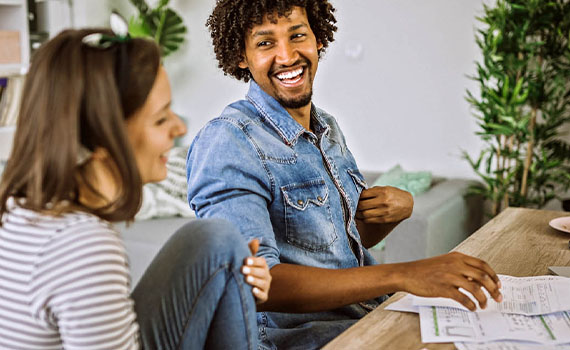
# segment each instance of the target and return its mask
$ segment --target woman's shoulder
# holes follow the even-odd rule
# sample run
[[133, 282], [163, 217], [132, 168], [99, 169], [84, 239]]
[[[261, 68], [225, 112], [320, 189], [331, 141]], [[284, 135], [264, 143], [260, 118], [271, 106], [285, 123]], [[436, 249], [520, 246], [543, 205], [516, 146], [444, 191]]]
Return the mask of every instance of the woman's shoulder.
[[110, 283], [107, 279], [117, 279], [111, 275], [119, 275], [122, 280], [121, 285], [128, 285], [129, 275], [128, 260], [125, 248], [119, 234], [110, 223], [94, 215], [83, 212], [70, 212], [51, 218], [59, 226], [49, 237], [38, 253], [34, 271], [34, 280], [40, 294], [59, 293], [69, 285], [79, 285], [90, 282], [95, 276], [101, 276], [103, 282]]
[[86, 250], [95, 251], [103, 247], [107, 249], [112, 248], [117, 251], [120, 255], [125, 255], [125, 250], [119, 234], [111, 223], [87, 212], [76, 211], [63, 214], [55, 219], [59, 227], [54, 232], [44, 253], [49, 253], [48, 249], [60, 249], [63, 247]]
[[2, 225], [5, 230], [15, 235], [30, 237], [39, 242], [43, 242], [44, 250], [47, 247], [60, 247], [69, 243], [79, 244], [79, 242], [86, 241], [90, 242], [92, 246], [98, 242], [105, 242], [117, 245], [122, 246], [119, 234], [110, 223], [90, 213], [82, 211], [71, 211], [57, 214], [46, 212], [40, 212], [28, 209], [12, 200], [8, 206], [8, 212], [2, 217]]
[[79, 230], [87, 230], [90, 232], [95, 233], [99, 232], [105, 234], [111, 234], [118, 237], [118, 233], [109, 222], [91, 213], [80, 211], [66, 212], [57, 218], [61, 226], [58, 233], [63, 234], [72, 234]]

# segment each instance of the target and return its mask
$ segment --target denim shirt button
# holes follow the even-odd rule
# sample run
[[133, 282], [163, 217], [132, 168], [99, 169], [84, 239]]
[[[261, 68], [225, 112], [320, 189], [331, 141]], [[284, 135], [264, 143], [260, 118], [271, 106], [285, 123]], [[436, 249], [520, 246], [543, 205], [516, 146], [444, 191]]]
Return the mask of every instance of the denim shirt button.
[[303, 205], [304, 201], [303, 203], [303, 200], [299, 200], [296, 202], [300, 205]]
[[323, 200], [321, 196], [318, 196], [317, 199], [319, 202], [322, 202]]

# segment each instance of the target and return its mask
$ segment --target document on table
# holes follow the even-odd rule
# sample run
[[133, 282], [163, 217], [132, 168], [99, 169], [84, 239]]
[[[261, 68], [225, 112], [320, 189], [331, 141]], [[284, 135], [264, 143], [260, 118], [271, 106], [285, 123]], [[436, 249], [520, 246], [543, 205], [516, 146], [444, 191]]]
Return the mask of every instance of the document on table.
[[570, 350], [570, 344], [556, 345], [551, 346], [542, 344], [536, 344], [520, 342], [508, 341], [510, 342], [505, 341], [505, 342], [476, 343], [454, 343], [457, 349], [458, 350]]
[[413, 301], [415, 297], [414, 295], [410, 294], [406, 294], [405, 296], [387, 306], [386, 306], [385, 310], [394, 311], [404, 312], [419, 313], [419, 308], [421, 307], [413, 305]]
[[[484, 310], [478, 309], [478, 312], [496, 312], [511, 313], [525, 315], [542, 315], [566, 310], [570, 310], [570, 278], [554, 276], [516, 277], [504, 275], [499, 275], [502, 285], [501, 292], [503, 296], [503, 300], [500, 304], [490, 298], [487, 291], [483, 289], [488, 298], [487, 306]], [[428, 298], [415, 296], [413, 301], [413, 305], [418, 306], [432, 306], [453, 307], [468, 310], [455, 300], [446, 298]], [[470, 297], [477, 305], [476, 301], [472, 295], [466, 291], [459, 289], [464, 293]]]
[[546, 315], [529, 316], [496, 312], [473, 312], [447, 307], [421, 306], [420, 311], [421, 337], [423, 342], [427, 343], [452, 342], [484, 342], [502, 340], [511, 340], [535, 342], [542, 344], [551, 345], [570, 343], [570, 313], [565, 311]]

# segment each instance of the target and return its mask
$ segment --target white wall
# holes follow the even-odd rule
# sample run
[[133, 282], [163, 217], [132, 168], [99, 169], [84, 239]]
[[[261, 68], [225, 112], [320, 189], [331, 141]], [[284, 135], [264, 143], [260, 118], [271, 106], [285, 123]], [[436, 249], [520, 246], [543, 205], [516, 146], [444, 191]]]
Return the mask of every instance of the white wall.
[[[475, 134], [476, 124], [464, 99], [466, 88], [475, 88], [475, 84], [465, 76], [474, 72], [478, 51], [474, 41], [475, 16], [481, 14], [482, 6], [480, 0], [331, 0], [337, 9], [338, 32], [320, 65], [315, 82], [314, 102], [334, 115], [343, 129], [349, 146], [361, 168], [368, 170], [386, 170], [399, 162], [406, 170], [429, 170], [439, 175], [473, 177], [472, 170], [460, 156], [462, 148], [476, 154], [481, 144]], [[198, 130], [210, 119], [218, 115], [225, 105], [244, 96], [248, 85], [225, 76], [217, 67], [205, 22], [214, 4], [214, 0], [172, 0], [171, 4], [183, 17], [189, 29], [188, 41], [181, 51], [166, 59], [166, 66], [173, 86], [174, 110], [187, 118], [189, 133], [183, 143], [189, 143]], [[76, 25], [101, 25], [106, 23], [109, 9], [118, 8], [125, 12], [132, 10], [126, 0], [97, 2], [86, 0], [75, 0]], [[88, 10], [88, 15], [81, 16], [81, 7]]]
[[[473, 177], [472, 171], [466, 162], [460, 158], [461, 148], [475, 153], [481, 145], [474, 134], [476, 124], [464, 99], [466, 86], [473, 89], [476, 85], [465, 76], [475, 71], [474, 61], [478, 55], [474, 37], [475, 16], [483, 9], [479, 0], [439, 0], [419, 1], [415, 0], [381, 1], [360, 0], [344, 1], [336, 0], [335, 4], [338, 10], [338, 35], [320, 68], [315, 101], [336, 116], [345, 133], [347, 141], [361, 168], [379, 170], [386, 169], [400, 162], [404, 169], [428, 170], [441, 175]], [[350, 52], [358, 51], [362, 50], [360, 58], [351, 58]]]

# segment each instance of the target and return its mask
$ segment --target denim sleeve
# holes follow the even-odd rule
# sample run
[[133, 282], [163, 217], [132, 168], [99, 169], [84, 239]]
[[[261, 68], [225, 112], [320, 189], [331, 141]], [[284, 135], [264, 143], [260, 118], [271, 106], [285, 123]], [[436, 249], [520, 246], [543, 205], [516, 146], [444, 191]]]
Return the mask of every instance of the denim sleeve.
[[242, 126], [230, 120], [218, 119], [211, 122], [201, 130], [194, 140], [188, 153], [187, 164], [188, 199], [190, 206], [199, 218], [219, 218], [227, 220], [237, 226], [241, 233], [248, 242], [257, 237], [260, 241], [260, 247], [257, 255], [265, 258], [270, 268], [279, 263], [279, 251], [277, 247], [268, 209], [269, 204], [272, 200], [271, 182], [269, 177], [254, 145], [248, 137]]

